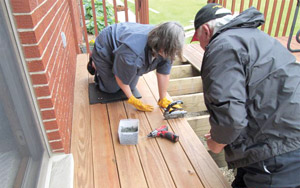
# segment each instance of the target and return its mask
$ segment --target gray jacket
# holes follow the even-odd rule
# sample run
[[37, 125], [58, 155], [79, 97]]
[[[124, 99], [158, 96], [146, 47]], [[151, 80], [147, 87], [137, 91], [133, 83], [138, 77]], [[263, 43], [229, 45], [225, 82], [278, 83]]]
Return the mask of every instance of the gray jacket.
[[125, 22], [121, 23], [111, 25], [102, 30], [95, 42], [95, 46], [92, 58], [97, 68], [97, 72], [102, 78], [106, 80], [104, 77], [110, 77], [114, 75], [118, 76], [124, 84], [128, 85], [137, 77], [156, 69], [159, 74], [169, 74], [171, 69], [172, 64], [169, 59], [165, 59], [160, 56], [153, 60], [152, 51], [147, 45], [148, 33], [155, 27], [151, 25]]
[[300, 65], [292, 54], [276, 40], [258, 29], [256, 28], [265, 22], [262, 14], [254, 8], [250, 8], [245, 11], [221, 28], [212, 38], [205, 51], [201, 72], [205, 101], [205, 103], [210, 114], [211, 134], [212, 138], [219, 143], [228, 144], [225, 148], [226, 160], [230, 168], [242, 167], [262, 160], [300, 148]]

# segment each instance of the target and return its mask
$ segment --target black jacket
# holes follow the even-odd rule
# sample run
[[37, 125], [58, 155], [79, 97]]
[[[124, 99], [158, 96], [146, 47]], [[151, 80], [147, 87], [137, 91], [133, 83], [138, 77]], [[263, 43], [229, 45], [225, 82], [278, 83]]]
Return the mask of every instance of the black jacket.
[[242, 167], [268, 158], [300, 148], [300, 65], [292, 54], [276, 40], [263, 32], [256, 28], [264, 22], [264, 16], [253, 7], [242, 13], [220, 29], [212, 38], [205, 51], [201, 72], [205, 101], [205, 103], [210, 114], [211, 134], [213, 139], [219, 143], [228, 144], [225, 148], [226, 160], [230, 168]]

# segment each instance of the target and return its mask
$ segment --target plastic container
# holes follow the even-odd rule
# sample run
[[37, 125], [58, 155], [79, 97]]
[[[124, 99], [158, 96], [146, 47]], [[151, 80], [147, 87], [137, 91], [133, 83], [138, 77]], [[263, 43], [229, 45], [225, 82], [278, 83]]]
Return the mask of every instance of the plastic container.
[[137, 119], [121, 119], [119, 123], [118, 133], [120, 142], [120, 144], [125, 145], [136, 145], [138, 142], [139, 123], [139, 120]]

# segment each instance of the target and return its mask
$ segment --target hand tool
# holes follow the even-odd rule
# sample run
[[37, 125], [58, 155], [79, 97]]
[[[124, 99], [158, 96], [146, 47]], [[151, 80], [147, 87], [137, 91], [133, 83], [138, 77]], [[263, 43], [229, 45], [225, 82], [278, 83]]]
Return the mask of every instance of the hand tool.
[[175, 101], [171, 103], [167, 106], [168, 107], [164, 109], [164, 114], [163, 114], [166, 120], [168, 119], [181, 118], [185, 117], [185, 113], [186, 114], [188, 113], [181, 108], [177, 108], [173, 106], [179, 104], [183, 104], [183, 102], [179, 100], [177, 101]]
[[168, 131], [168, 126], [164, 125], [154, 130], [148, 134], [148, 137], [152, 137], [154, 138], [159, 136], [163, 138], [167, 138], [169, 140], [173, 142], [177, 142], [179, 140], [179, 136], [174, 134], [173, 133]]

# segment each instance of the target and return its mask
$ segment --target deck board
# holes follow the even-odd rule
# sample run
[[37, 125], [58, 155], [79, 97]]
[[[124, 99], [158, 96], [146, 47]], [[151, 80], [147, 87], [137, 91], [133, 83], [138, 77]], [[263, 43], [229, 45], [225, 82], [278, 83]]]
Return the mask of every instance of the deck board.
[[[90, 79], [86, 70], [87, 55], [79, 55], [78, 57], [75, 87], [74, 106], [72, 140], [71, 151], [74, 157], [75, 166], [74, 179], [74, 187], [86, 187], [90, 188], [107, 187], [128, 187], [132, 188], [151, 187], [195, 187], [199, 188], [204, 187], [229, 187], [217, 166], [185, 119], [179, 119], [168, 121], [164, 120], [161, 109], [157, 105], [158, 90], [154, 72], [141, 78], [137, 86], [142, 96], [142, 101], [155, 107], [153, 112], [140, 112], [126, 102], [117, 102], [106, 104], [101, 104], [89, 105], [88, 98], [88, 83]], [[128, 118], [136, 118], [140, 120], [139, 141], [137, 145], [129, 146], [119, 144], [118, 131], [119, 120]], [[176, 143], [160, 138], [147, 138], [147, 134], [152, 130], [163, 125], [168, 125], [171, 130], [180, 136], [180, 141]]]
[[71, 147], [71, 152], [73, 155], [75, 163], [74, 166], [75, 171], [74, 182], [74, 188], [89, 188], [94, 187], [93, 170], [92, 144], [91, 138], [90, 115], [87, 89], [88, 91], [88, 74], [83, 63], [88, 61], [88, 55], [78, 55], [77, 60], [76, 75], [75, 84], [74, 105], [73, 114], [77, 114], [73, 117]]
[[[155, 139], [148, 138], [147, 136], [151, 130], [149, 123], [147, 118], [143, 112], [138, 112], [130, 105], [126, 103], [126, 109], [128, 114], [128, 118], [139, 119], [139, 139], [137, 147], [143, 168], [149, 187], [153, 187], [153, 188], [157, 187], [157, 183], [159, 182], [159, 187], [163, 187], [168, 188], [175, 187], [174, 183], [171, 176], [167, 166], [162, 155], [159, 147]], [[155, 176], [152, 175], [155, 174]]]
[[[168, 120], [169, 124], [176, 134], [180, 135], [180, 142], [193, 166], [199, 177], [200, 177], [204, 187], [229, 187], [228, 182], [224, 178], [217, 166], [195, 133], [186, 120], [187, 119], [180, 118], [182, 119]], [[145, 80], [147, 80], [148, 85], [157, 86], [157, 80], [153, 78], [153, 71], [144, 76]], [[152, 87], [152, 92], [157, 101], [159, 97], [158, 94], [158, 87]]]
[[91, 125], [93, 156], [93, 163], [94, 177], [95, 187], [101, 187], [101, 185], [106, 185], [111, 188], [120, 187], [119, 182], [118, 171], [117, 171], [115, 154], [112, 139], [111, 133], [109, 125], [109, 119], [107, 110], [105, 104], [96, 104], [90, 106], [91, 114]]
[[[199, 177], [196, 175], [192, 165], [191, 165], [189, 160], [181, 146], [178, 142], [175, 144], [165, 139], [157, 138], [157, 141], [160, 147], [165, 159], [174, 181], [177, 187], [203, 187], [201, 181], [199, 181]], [[164, 120], [162, 113], [160, 109], [157, 105], [157, 100], [153, 97], [153, 93], [158, 93], [158, 91], [153, 88], [157, 88], [157, 84], [152, 87], [155, 91], [153, 92], [149, 90], [148, 83], [147, 85], [144, 79], [140, 79], [138, 87], [142, 96], [143, 96], [142, 100], [146, 103], [154, 106], [154, 111], [151, 113], [146, 113], [148, 119], [151, 120], [151, 125], [152, 129], [158, 128], [163, 125], [167, 125], [170, 127], [167, 121]], [[152, 71], [153, 75], [149, 75], [151, 80], [157, 80], [150, 76], [155, 76]]]
[[[199, 43], [193, 43], [191, 44], [187, 44], [184, 46], [183, 53], [184, 58], [190, 62], [197, 70], [201, 70], [202, 61], [204, 52], [202, 48], [200, 47]], [[283, 46], [287, 48], [288, 39], [289, 38], [284, 36], [282, 37], [276, 37], [276, 38]], [[293, 37], [291, 41], [291, 47], [294, 51], [295, 49], [299, 50], [300, 49], [300, 45], [295, 39], [295, 37]], [[292, 53], [296, 58], [299, 63], [300, 61], [300, 52], [296, 52], [298, 53]]]
[[[118, 127], [120, 119], [127, 119], [127, 117], [123, 102], [116, 102], [107, 104], [108, 108], [110, 123], [111, 130], [112, 134], [116, 157], [121, 187], [127, 188], [138, 187], [142, 188], [147, 186], [147, 181], [144, 175], [137, 149], [135, 145], [122, 146], [119, 142], [118, 133]], [[109, 126], [108, 124], [104, 126]]]
[[196, 69], [200, 71], [201, 69], [202, 60], [204, 52], [202, 48], [201, 48], [199, 43], [195, 43], [191, 44], [187, 44], [184, 46], [183, 53], [184, 58], [190, 62]]

